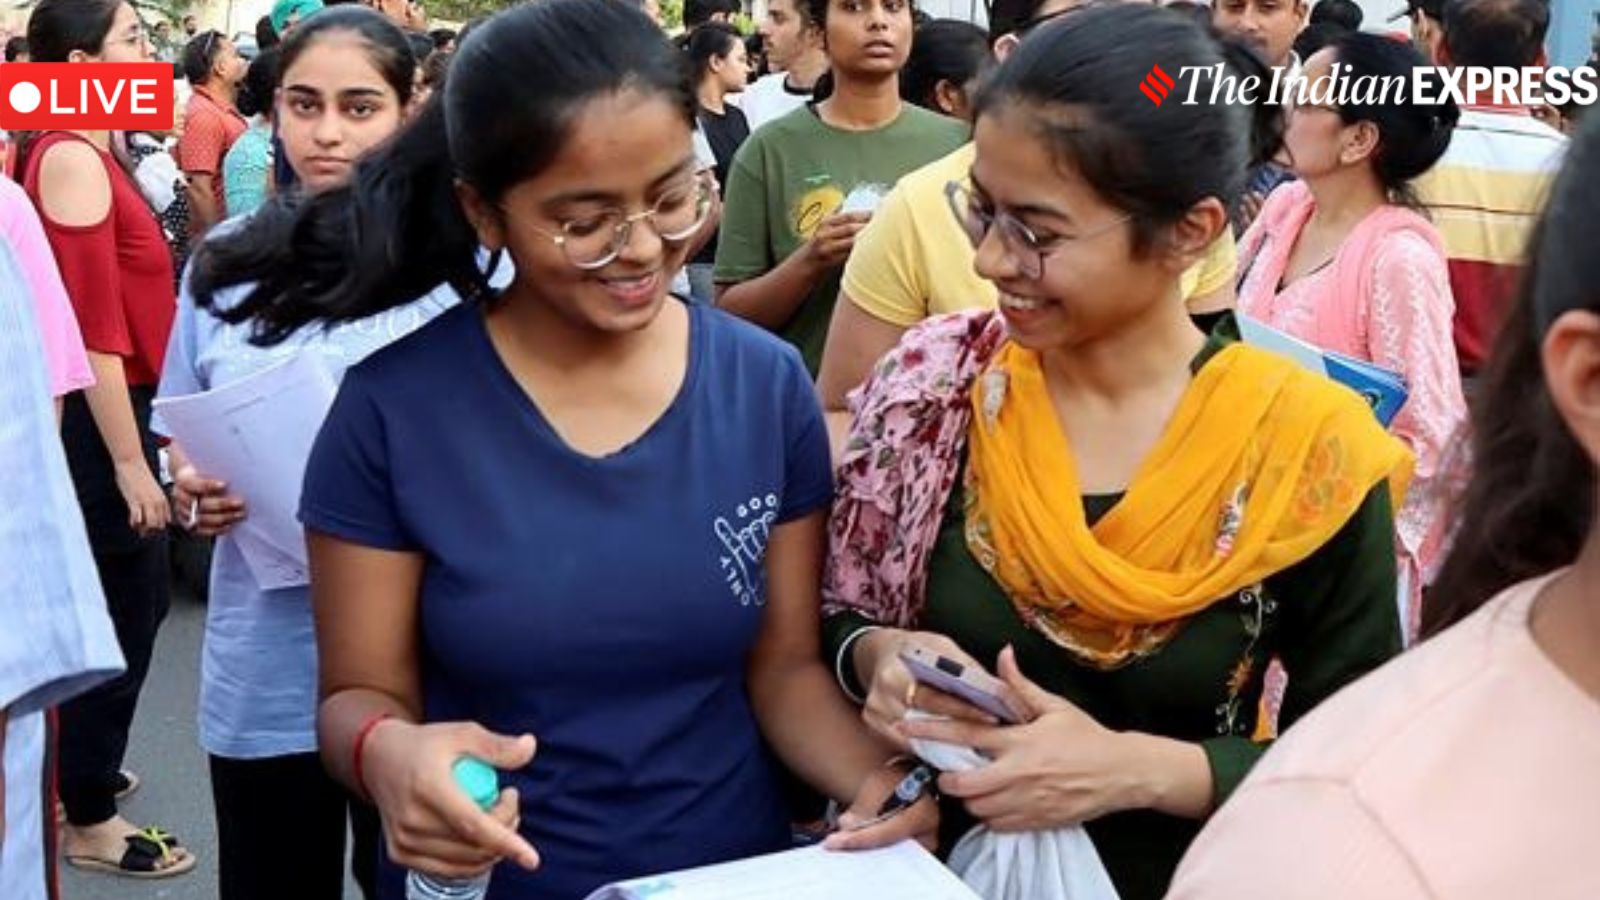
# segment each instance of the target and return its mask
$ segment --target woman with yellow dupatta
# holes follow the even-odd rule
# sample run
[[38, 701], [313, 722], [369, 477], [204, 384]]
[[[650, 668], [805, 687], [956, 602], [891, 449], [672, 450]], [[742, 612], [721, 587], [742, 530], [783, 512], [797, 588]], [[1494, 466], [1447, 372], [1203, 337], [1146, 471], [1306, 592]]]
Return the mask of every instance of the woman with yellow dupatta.
[[[1259, 715], [1263, 670], [1277, 657], [1290, 675], [1280, 714], [1285, 725], [1400, 650], [1392, 512], [1404, 491], [1412, 460], [1355, 393], [1232, 338], [1228, 322], [1209, 338], [1188, 320], [1178, 280], [1220, 231], [1244, 173], [1243, 109], [1205, 103], [1220, 49], [1198, 28], [1160, 8], [1135, 4], [1086, 8], [1038, 30], [996, 73], [978, 96], [972, 190], [951, 186], [952, 206], [977, 246], [976, 269], [1000, 288], [1000, 310], [932, 319], [912, 330], [858, 395], [831, 527], [824, 628], [840, 680], [878, 733], [903, 746], [914, 736], [976, 747], [994, 760], [982, 770], [941, 776], [947, 822], [1013, 832], [1084, 823], [1123, 900], [1160, 897], [1197, 829], [1266, 749]], [[1026, 724], [999, 726], [959, 700], [915, 683], [897, 656], [912, 644], [999, 672]], [[1159, 106], [1136, 89], [1155, 60], [1168, 72], [1202, 73], [1192, 106], [1185, 83]], [[958, 721], [902, 721], [910, 706]]]

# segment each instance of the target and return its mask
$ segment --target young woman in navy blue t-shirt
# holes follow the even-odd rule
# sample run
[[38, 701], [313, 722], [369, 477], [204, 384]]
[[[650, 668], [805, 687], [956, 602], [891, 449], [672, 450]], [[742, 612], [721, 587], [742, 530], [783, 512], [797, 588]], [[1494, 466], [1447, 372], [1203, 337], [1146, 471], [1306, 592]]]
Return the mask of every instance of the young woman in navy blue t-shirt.
[[[669, 296], [667, 287], [716, 203], [691, 151], [694, 98], [678, 53], [645, 17], [621, 4], [547, 0], [503, 11], [474, 32], [458, 52], [447, 88], [392, 145], [361, 162], [351, 184], [257, 216], [240, 239], [261, 251], [221, 279], [258, 282], [249, 299], [221, 314], [254, 321], [267, 341], [316, 321], [351, 321], [411, 300], [443, 279], [475, 298], [349, 370], [309, 464], [301, 512], [309, 533], [321, 671], [320, 747], [333, 772], [382, 808], [392, 864], [452, 877], [479, 872], [497, 861], [493, 898], [574, 897], [615, 879], [783, 849], [789, 842], [786, 814], [767, 750], [854, 814], [871, 815], [904, 774], [840, 695], [819, 652], [818, 587], [832, 487], [827, 437], [811, 383], [796, 352], [754, 327]], [[470, 753], [499, 767], [507, 788], [489, 813], [478, 812], [450, 780], [453, 761]], [[937, 813], [930, 802], [848, 838], [860, 846], [933, 833]], [[502, 293], [490, 292], [474, 260], [479, 246], [509, 254], [517, 276]]]

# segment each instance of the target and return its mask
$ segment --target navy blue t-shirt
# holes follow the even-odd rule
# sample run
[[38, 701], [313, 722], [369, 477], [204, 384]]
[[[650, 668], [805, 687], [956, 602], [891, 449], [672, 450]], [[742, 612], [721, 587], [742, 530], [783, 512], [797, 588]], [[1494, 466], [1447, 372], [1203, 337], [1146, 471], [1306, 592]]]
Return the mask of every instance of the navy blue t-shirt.
[[764, 562], [770, 528], [825, 508], [833, 494], [827, 434], [811, 381], [797, 353], [784, 342], [714, 309], [690, 306], [690, 363], [672, 406], [636, 442], [603, 459], [581, 456], [561, 439], [512, 377], [490, 342], [480, 305], [466, 303], [350, 370], [316, 444], [307, 473], [300, 517], [308, 527], [364, 546], [419, 552], [426, 558], [420, 605], [424, 703], [428, 721], [473, 720], [500, 734], [534, 733], [541, 743], [532, 765], [503, 779], [520, 789], [524, 834], [543, 854], [537, 874], [502, 865], [494, 875], [492, 898], [576, 898], [611, 880], [773, 851], [788, 844], [785, 808], [745, 690], [746, 665], [767, 601]]

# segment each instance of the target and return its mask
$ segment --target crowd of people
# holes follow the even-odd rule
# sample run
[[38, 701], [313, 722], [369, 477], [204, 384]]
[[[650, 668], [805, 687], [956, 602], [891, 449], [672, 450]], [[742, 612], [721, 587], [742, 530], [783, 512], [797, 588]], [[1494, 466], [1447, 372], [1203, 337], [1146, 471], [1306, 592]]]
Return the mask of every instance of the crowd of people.
[[[1581, 244], [1600, 219], [1600, 117], [1476, 101], [1204, 102], [1212, 78], [1406, 78], [1416, 67], [1544, 67], [1546, 0], [1413, 0], [1409, 36], [1368, 32], [1350, 0], [995, 0], [988, 27], [923, 18], [909, 0], [770, 0], [754, 44], [736, 26], [733, 0], [689, 0], [672, 39], [653, 0], [529, 0], [455, 31], [431, 31], [417, 3], [278, 0], [247, 58], [227, 35], [185, 22], [181, 47], [122, 0], [39, 0], [7, 62], [174, 62], [190, 92], [172, 132], [49, 131], [15, 136], [0, 204], [0, 602], [13, 626], [0, 633], [0, 897], [55, 900], [55, 860], [110, 876], [169, 879], [196, 867], [174, 823], [132, 823], [117, 805], [142, 782], [123, 762], [171, 591], [171, 537], [213, 540], [199, 694], [199, 740], [209, 759], [221, 898], [340, 897], [348, 870], [368, 900], [401, 898], [406, 871], [460, 879], [494, 868], [490, 898], [580, 898], [606, 882], [823, 842], [840, 853], [916, 839], [945, 859], [975, 836], [1083, 827], [1120, 898], [1597, 897], [1600, 876], [1583, 855], [1600, 801], [1600, 294]], [[233, 386], [294, 361], [340, 384], [290, 497], [245, 496], [192, 456], [157, 403]], [[1400, 376], [1407, 399], [1387, 425], [1358, 393], [1243, 338], [1257, 323]], [[303, 584], [263, 586], [236, 529], [268, 500], [299, 507], [310, 571]], [[903, 659], [918, 650], [997, 675], [1015, 723], [917, 680]], [[974, 749], [983, 761], [887, 818], [877, 815], [931, 742]], [[1153, 64], [1200, 78], [1197, 103], [1149, 103], [1136, 90]], [[480, 810], [451, 777], [464, 755], [500, 770], [498, 801]], [[267, 437], [251, 453], [283, 461], [295, 451]]]

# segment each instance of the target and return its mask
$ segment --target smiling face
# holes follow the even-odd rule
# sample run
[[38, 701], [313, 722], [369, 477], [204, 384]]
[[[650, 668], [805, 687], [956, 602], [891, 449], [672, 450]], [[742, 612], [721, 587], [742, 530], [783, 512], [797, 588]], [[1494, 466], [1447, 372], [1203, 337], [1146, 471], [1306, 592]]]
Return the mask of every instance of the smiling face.
[[289, 164], [307, 189], [315, 191], [341, 184], [348, 178], [353, 162], [369, 149], [391, 136], [401, 123], [403, 108], [397, 93], [370, 60], [367, 43], [352, 31], [333, 31], [317, 37], [281, 76], [276, 113], [279, 132]]
[[972, 205], [987, 216], [1003, 210], [1031, 231], [1044, 255], [1042, 266], [1037, 255], [1003, 239], [999, 227], [991, 227], [981, 240], [975, 256], [975, 271], [1000, 289], [1000, 309], [1017, 343], [1041, 351], [1078, 346], [1117, 331], [1158, 302], [1176, 302], [1176, 283], [1183, 267], [1158, 247], [1142, 255], [1134, 253], [1133, 229], [1126, 212], [1105, 202], [1070, 164], [1060, 161], [1033, 124], [1037, 111], [1008, 103], [978, 117], [974, 138], [977, 155], [972, 171]]
[[690, 124], [682, 111], [659, 95], [629, 90], [588, 100], [573, 119], [559, 153], [539, 173], [513, 186], [492, 208], [477, 198], [467, 204], [481, 241], [491, 249], [506, 248], [518, 272], [515, 292], [547, 305], [577, 327], [605, 333], [624, 333], [644, 328], [653, 321], [667, 297], [672, 275], [686, 263], [687, 247], [685, 240], [666, 241], [647, 218], [635, 221], [616, 258], [591, 271], [578, 267], [552, 236], [564, 234], [587, 238], [601, 221], [619, 214], [630, 218], [655, 207], [665, 216], [698, 188]]
[[885, 78], [895, 76], [904, 66], [909, 56], [914, 23], [908, 0], [830, 0], [825, 28], [827, 54], [835, 72], [841, 77]]

